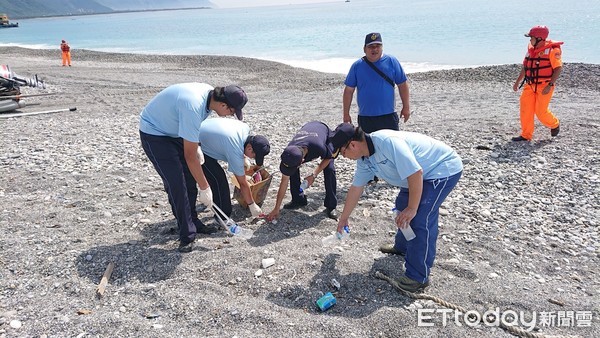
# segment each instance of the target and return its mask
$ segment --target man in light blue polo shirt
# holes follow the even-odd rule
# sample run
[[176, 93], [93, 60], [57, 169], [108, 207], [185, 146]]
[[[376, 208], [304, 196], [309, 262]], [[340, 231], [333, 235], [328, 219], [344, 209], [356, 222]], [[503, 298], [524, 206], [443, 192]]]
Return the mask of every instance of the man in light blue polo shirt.
[[[196, 200], [210, 207], [212, 203], [212, 192], [203, 172], [198, 155], [198, 147], [200, 126], [213, 110], [221, 117], [233, 115], [242, 120], [242, 109], [248, 100], [245, 92], [238, 86], [215, 87], [202, 83], [183, 83], [169, 86], [156, 95], [145, 107], [140, 114], [139, 132], [143, 149], [162, 179], [174, 215], [179, 229], [180, 245], [178, 251], [183, 252], [190, 252], [197, 233], [211, 233], [217, 230], [206, 226], [199, 220], [196, 210]], [[199, 195], [197, 185], [201, 188]]]
[[[200, 128], [200, 145], [205, 158], [205, 162], [202, 167], [212, 191], [214, 203], [228, 216], [232, 214], [231, 196], [228, 181], [224, 171], [218, 161], [228, 162], [228, 171], [234, 174], [239, 185], [241, 194], [248, 206], [252, 216], [256, 217], [262, 214], [262, 210], [254, 200], [246, 177], [245, 162], [245, 157], [254, 158], [258, 167], [262, 167], [264, 163], [264, 158], [270, 151], [269, 141], [263, 135], [250, 135], [250, 128], [247, 124], [237, 120], [229, 119], [210, 118], [203, 122]], [[224, 218], [217, 215], [222, 221]]]
[[338, 224], [338, 232], [342, 232], [366, 185], [375, 175], [392, 185], [401, 187], [395, 202], [395, 209], [400, 211], [395, 220], [398, 228], [412, 227], [416, 237], [407, 241], [401, 232], [397, 232], [394, 245], [382, 246], [381, 251], [388, 253], [405, 255], [405, 275], [398, 280], [399, 286], [410, 293], [420, 291], [429, 285], [429, 274], [435, 258], [438, 229], [439, 207], [455, 186], [462, 174], [462, 160], [452, 148], [442, 142], [418, 133], [389, 130], [382, 130], [367, 134], [358, 126], [352, 135], [348, 136], [348, 143], [339, 151], [343, 156], [358, 161], [352, 185], [348, 191], [344, 208]]

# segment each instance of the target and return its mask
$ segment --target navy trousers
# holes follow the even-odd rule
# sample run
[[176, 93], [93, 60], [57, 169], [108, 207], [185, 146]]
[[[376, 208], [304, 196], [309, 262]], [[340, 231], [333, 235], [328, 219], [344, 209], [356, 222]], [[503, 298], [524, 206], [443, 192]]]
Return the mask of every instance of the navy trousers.
[[[325, 195], [324, 206], [329, 209], [335, 209], [337, 205], [337, 199], [336, 195], [337, 189], [337, 184], [335, 168], [334, 164], [335, 160], [331, 160], [328, 166], [323, 170], [325, 190]], [[299, 168], [290, 176], [290, 192], [292, 197], [292, 201], [305, 201], [306, 197], [304, 193], [300, 193], [301, 178]]]
[[[212, 191], [213, 197], [213, 203], [219, 207], [227, 216], [231, 216], [232, 210], [231, 198], [228, 179], [224, 170], [216, 159], [204, 154], [205, 161], [202, 167], [206, 178]], [[215, 216], [220, 218], [224, 221], [223, 217]]]
[[[395, 238], [395, 250], [406, 253], [405, 260], [405, 275], [410, 278], [421, 283], [427, 282], [436, 254], [436, 245], [438, 234], [438, 229], [439, 207], [456, 185], [462, 174], [461, 172], [452, 176], [443, 179], [427, 180], [423, 181], [423, 191], [417, 213], [410, 223], [410, 224], [416, 236], [412, 241], [406, 241], [402, 233], [398, 231]], [[405, 188], [401, 188], [395, 203], [397, 210], [404, 210], [408, 205], [409, 191]]]
[[399, 130], [399, 116], [395, 111], [394, 113], [378, 116], [358, 116], [358, 124], [364, 132], [369, 133], [380, 130], [385, 129]]
[[183, 140], [180, 138], [175, 138], [164, 136], [157, 136], [144, 133], [140, 131], [140, 137], [143, 149], [162, 179], [166, 193], [178, 226], [180, 241], [184, 243], [188, 243], [194, 240], [196, 235], [196, 222], [199, 222], [196, 210], [196, 203], [198, 191], [197, 184], [188, 167], [184, 157], [183, 148]]

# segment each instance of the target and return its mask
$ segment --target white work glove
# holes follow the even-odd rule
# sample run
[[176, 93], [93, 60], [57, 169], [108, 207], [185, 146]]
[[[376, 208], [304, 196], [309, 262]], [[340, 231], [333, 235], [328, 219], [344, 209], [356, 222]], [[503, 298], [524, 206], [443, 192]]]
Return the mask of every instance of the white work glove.
[[256, 203], [253, 203], [248, 206], [253, 217], [257, 217], [262, 214], [262, 210], [261, 209]]
[[208, 188], [204, 190], [200, 189], [198, 197], [200, 203], [204, 204], [208, 209], [211, 209], [213, 204], [213, 199], [212, 192], [210, 186]]

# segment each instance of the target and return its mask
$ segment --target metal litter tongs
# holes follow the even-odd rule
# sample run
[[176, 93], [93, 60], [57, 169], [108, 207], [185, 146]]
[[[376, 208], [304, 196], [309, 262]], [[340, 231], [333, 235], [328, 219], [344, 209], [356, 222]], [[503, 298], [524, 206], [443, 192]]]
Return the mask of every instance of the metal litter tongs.
[[[214, 202], [212, 208], [219, 223], [226, 229], [228, 233], [236, 237], [239, 237], [245, 239], [250, 239], [253, 235], [253, 230], [243, 228], [240, 226], [222, 211]], [[225, 221], [222, 219], [224, 217]]]

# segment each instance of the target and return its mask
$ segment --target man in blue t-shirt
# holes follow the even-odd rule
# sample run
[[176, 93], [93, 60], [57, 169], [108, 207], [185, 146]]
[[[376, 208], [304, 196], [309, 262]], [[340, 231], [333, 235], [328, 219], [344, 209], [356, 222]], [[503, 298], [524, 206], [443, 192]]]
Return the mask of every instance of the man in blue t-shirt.
[[266, 216], [269, 221], [275, 219], [279, 216], [280, 208], [289, 182], [292, 200], [283, 206], [284, 209], [297, 209], [307, 205], [307, 199], [304, 192], [301, 188], [300, 166], [304, 163], [320, 158], [321, 162], [311, 174], [305, 177], [309, 188], [317, 177], [322, 171], [324, 175], [325, 195], [324, 205], [326, 214], [329, 218], [337, 220], [338, 216], [336, 209], [337, 205], [336, 188], [336, 176], [334, 164], [334, 160], [337, 156], [339, 149], [343, 144], [340, 140], [343, 133], [353, 130], [353, 125], [346, 123], [340, 124], [332, 133], [326, 124], [318, 121], [312, 121], [303, 126], [288, 144], [281, 156], [280, 169], [282, 176], [276, 199], [275, 208]]
[[[234, 174], [239, 185], [241, 194], [248, 206], [252, 216], [256, 217], [262, 214], [262, 210], [254, 201], [246, 175], [246, 171], [244, 165], [246, 157], [255, 159], [258, 169], [264, 165], [264, 157], [270, 153], [270, 144], [264, 136], [258, 135], [250, 135], [250, 128], [246, 123], [232, 119], [226, 119], [210, 118], [203, 122], [200, 128], [200, 145], [205, 161], [202, 167], [212, 191], [214, 203], [229, 217], [232, 212], [231, 198], [228, 180], [223, 169], [218, 161], [228, 162], [228, 171]], [[217, 214], [221, 221], [225, 219]], [[252, 176], [254, 171], [247, 173]]]
[[[358, 88], [357, 96], [358, 112], [358, 124], [364, 132], [369, 133], [379, 130], [386, 129], [399, 130], [399, 117], [396, 111], [395, 88], [397, 87], [403, 106], [400, 113], [406, 123], [410, 116], [409, 89], [406, 76], [402, 67], [397, 59], [393, 55], [384, 55], [381, 33], [370, 33], [366, 35], [363, 49], [365, 56], [355, 62], [351, 67], [345, 81], [346, 86], [343, 93], [343, 122], [352, 123], [350, 108], [355, 90]], [[375, 176], [370, 183], [376, 183], [379, 177]]]
[[[169, 86], [156, 95], [144, 108], [140, 115], [139, 131], [143, 149], [161, 178], [179, 229], [180, 245], [178, 251], [183, 252], [190, 252], [197, 233], [211, 233], [218, 230], [206, 226], [199, 220], [196, 210], [196, 198], [208, 207], [212, 207], [212, 192], [203, 172], [198, 154], [199, 132], [202, 123], [213, 110], [221, 117], [233, 115], [242, 120], [242, 109], [248, 100], [245, 92], [238, 86], [215, 87], [202, 83], [183, 83]], [[197, 184], [200, 188], [200, 194], [198, 194]]]
[[[357, 95], [358, 113], [358, 124], [364, 132], [368, 133], [383, 129], [399, 130], [399, 117], [396, 111], [395, 88], [397, 87], [403, 105], [400, 114], [406, 123], [410, 116], [409, 95], [409, 89], [406, 76], [402, 67], [399, 62], [394, 56], [384, 54], [381, 33], [371, 33], [365, 36], [364, 50], [365, 56], [353, 63], [345, 80], [345, 88], [343, 94], [343, 122], [352, 123], [352, 119], [350, 115], [350, 108], [355, 90], [358, 89]], [[378, 73], [374, 68], [378, 69], [387, 79]]]
[[390, 184], [401, 188], [394, 204], [398, 213], [395, 218], [396, 226], [403, 229], [410, 226], [416, 235], [413, 239], [406, 239], [401, 231], [397, 232], [394, 245], [383, 245], [380, 250], [386, 253], [405, 255], [405, 274], [397, 280], [399, 286], [406, 291], [415, 292], [422, 290], [429, 285], [429, 274], [435, 258], [438, 233], [439, 207], [455, 186], [462, 174], [463, 167], [461, 158], [453, 149], [444, 143], [422, 134], [402, 131], [382, 130], [369, 134], [363, 132], [359, 126], [340, 151], [343, 156], [357, 161], [353, 182], [347, 193], [345, 205], [338, 223], [338, 232], [342, 233], [344, 226], [348, 225], [350, 215], [357, 204], [365, 185], [376, 175]]

